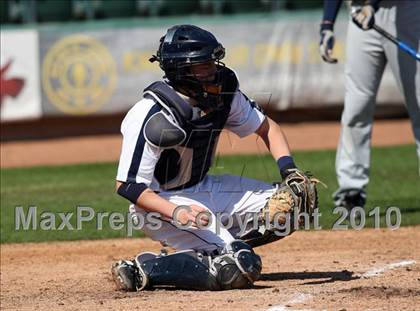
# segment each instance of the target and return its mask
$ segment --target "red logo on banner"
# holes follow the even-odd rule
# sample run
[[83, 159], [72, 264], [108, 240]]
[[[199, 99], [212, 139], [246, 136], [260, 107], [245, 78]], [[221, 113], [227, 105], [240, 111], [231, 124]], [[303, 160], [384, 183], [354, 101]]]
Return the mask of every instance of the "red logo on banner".
[[8, 79], [5, 77], [7, 71], [12, 63], [11, 59], [6, 65], [1, 68], [0, 75], [0, 105], [2, 104], [3, 100], [6, 96], [10, 96], [14, 98], [18, 96], [22, 89], [24, 85], [24, 79], [20, 78], [14, 78]]

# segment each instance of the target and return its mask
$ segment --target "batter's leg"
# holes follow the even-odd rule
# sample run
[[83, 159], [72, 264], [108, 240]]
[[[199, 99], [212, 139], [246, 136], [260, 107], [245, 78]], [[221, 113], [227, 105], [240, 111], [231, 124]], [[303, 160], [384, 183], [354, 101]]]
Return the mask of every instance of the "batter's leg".
[[[336, 157], [336, 170], [339, 188], [334, 195], [337, 204], [346, 194], [352, 191], [364, 193], [369, 180], [370, 151], [371, 135], [376, 95], [386, 62], [379, 34], [373, 30], [363, 31], [350, 21], [348, 29], [345, 71], [345, 99], [341, 122], [341, 132]], [[360, 204], [365, 204], [362, 199]]]
[[[419, 161], [419, 175], [420, 173], [420, 63], [390, 42], [386, 41], [384, 45], [386, 55], [398, 85], [404, 96], [405, 101], [410, 118], [417, 148], [417, 154]], [[414, 47], [420, 51], [420, 3], [416, 1], [398, 1], [395, 5], [394, 9], [390, 11], [388, 15], [384, 16], [383, 24], [389, 27], [390, 33], [394, 34], [401, 40]]]

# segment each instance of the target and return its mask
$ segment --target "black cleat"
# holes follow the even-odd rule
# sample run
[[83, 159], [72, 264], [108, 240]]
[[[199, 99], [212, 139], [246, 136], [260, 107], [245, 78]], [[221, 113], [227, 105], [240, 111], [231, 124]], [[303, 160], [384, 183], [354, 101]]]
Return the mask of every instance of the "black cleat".
[[137, 291], [141, 290], [144, 286], [142, 286], [143, 281], [141, 276], [136, 265], [131, 261], [125, 260], [121, 260], [114, 263], [111, 268], [112, 277], [117, 286], [118, 290], [129, 291]]
[[359, 207], [364, 208], [366, 201], [366, 196], [365, 192], [357, 189], [353, 189], [355, 190], [348, 190], [334, 195], [334, 202], [336, 207], [342, 207], [346, 208], [349, 212], [349, 214], [354, 207]]

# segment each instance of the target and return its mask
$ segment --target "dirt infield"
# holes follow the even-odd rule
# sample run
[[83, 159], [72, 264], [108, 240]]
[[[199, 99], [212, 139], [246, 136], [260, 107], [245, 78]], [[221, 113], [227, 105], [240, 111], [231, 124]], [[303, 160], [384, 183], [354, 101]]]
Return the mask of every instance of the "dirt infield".
[[[117, 161], [119, 157], [121, 140], [120, 135], [102, 135], [100, 136], [90, 136], [71, 138], [52, 139], [36, 141], [2, 142], [1, 147], [1, 167], [20, 167], [29, 166], [86, 163]], [[340, 127], [339, 122], [308, 122], [304, 123], [288, 124], [281, 125], [293, 150], [335, 149], [338, 140]], [[374, 124], [372, 142], [373, 146], [388, 146], [414, 143], [410, 122], [407, 118], [397, 120], [377, 120]], [[245, 154], [267, 152], [266, 146], [254, 135], [240, 140], [235, 134], [222, 133], [217, 152], [221, 154]]]
[[110, 278], [109, 267], [114, 260], [135, 255], [139, 251], [150, 250], [159, 251], [161, 245], [148, 239], [131, 239], [1, 245], [1, 309], [53, 309], [60, 308], [78, 310], [104, 309], [109, 310], [218, 310], [223, 308], [228, 310], [416, 310], [420, 305], [420, 226], [402, 228], [394, 231], [366, 229], [361, 231], [338, 231], [298, 232], [285, 239], [257, 249], [263, 260], [263, 275], [253, 289], [218, 292], [200, 292], [166, 289], [136, 293], [116, 292]]
[[[263, 275], [252, 289], [220, 292], [202, 292], [173, 290], [169, 288], [137, 293], [125, 293], [116, 291], [110, 277], [109, 269], [112, 262], [122, 258], [130, 258], [140, 251], [160, 251], [160, 244], [147, 239], [127, 239], [92, 241], [56, 242], [32, 244], [1, 244], [1, 309], [47, 309], [88, 310], [96, 309], [115, 310], [220, 310], [323, 310], [420, 310], [420, 226], [403, 228], [394, 231], [384, 230], [298, 232], [285, 239], [257, 249], [263, 260]], [[115, 161], [119, 158], [121, 138], [118, 134], [84, 137], [22, 142], [6, 142], [1, 144], [1, 167], [13, 167]], [[338, 122], [312, 123], [286, 124], [283, 128], [294, 150], [334, 149], [338, 140], [339, 126]], [[374, 126], [373, 145], [380, 146], [414, 143], [414, 140], [408, 120], [377, 121]], [[254, 136], [240, 141], [233, 135], [224, 135], [220, 141], [219, 154], [231, 154], [265, 152], [265, 148]]]

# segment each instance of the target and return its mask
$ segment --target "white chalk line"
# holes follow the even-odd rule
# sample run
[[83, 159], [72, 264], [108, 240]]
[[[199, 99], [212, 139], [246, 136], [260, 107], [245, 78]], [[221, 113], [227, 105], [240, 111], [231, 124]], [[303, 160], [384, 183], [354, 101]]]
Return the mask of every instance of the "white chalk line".
[[[361, 275], [359, 276], [362, 278], [367, 278], [379, 276], [387, 271], [406, 266], [416, 264], [416, 260], [405, 260], [389, 264], [379, 267], [375, 267], [370, 269]], [[273, 306], [265, 311], [298, 311], [298, 309], [293, 309], [287, 306], [294, 304], [302, 303], [305, 301], [310, 300], [313, 296], [310, 294], [299, 293], [292, 298], [283, 305], [279, 305]], [[299, 311], [312, 311], [309, 309], [299, 309]]]
[[[289, 307], [286, 306], [294, 304], [302, 303], [312, 298], [312, 296], [313, 295], [309, 294], [300, 293], [296, 295], [291, 299], [284, 304], [286, 305], [279, 305], [270, 307], [267, 311], [292, 311], [294, 310]], [[299, 311], [311, 311], [308, 309], [299, 309]]]
[[296, 304], [301, 303], [313, 297], [311, 296], [313, 295], [309, 294], [300, 293], [297, 295], [289, 301], [288, 300], [288, 304]]
[[268, 311], [312, 311], [312, 309], [293, 309], [288, 307], [282, 306], [274, 306], [267, 310]]
[[384, 273], [389, 270], [392, 270], [397, 268], [415, 264], [417, 262], [414, 260], [405, 260], [398, 262], [389, 264], [379, 267], [377, 267], [370, 269], [364, 273], [359, 277], [363, 278], [369, 278], [378, 276]]

